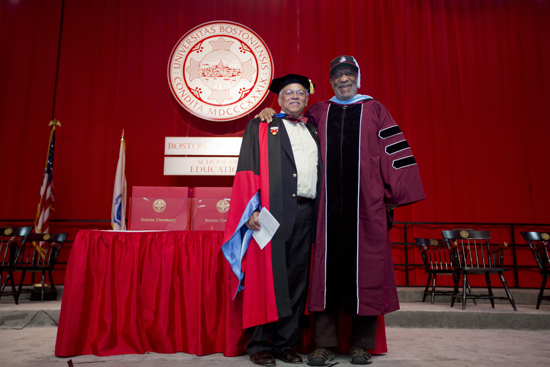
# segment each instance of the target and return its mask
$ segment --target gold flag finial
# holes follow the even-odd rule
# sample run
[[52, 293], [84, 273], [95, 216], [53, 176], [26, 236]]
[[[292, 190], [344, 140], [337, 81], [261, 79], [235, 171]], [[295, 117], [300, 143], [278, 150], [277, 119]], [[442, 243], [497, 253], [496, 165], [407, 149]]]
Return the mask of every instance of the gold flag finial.
[[121, 141], [124, 141], [124, 130], [123, 128], [122, 133]]
[[53, 126], [54, 128], [58, 126], [61, 127], [61, 124], [59, 120], [54, 119], [49, 122], [49, 126]]

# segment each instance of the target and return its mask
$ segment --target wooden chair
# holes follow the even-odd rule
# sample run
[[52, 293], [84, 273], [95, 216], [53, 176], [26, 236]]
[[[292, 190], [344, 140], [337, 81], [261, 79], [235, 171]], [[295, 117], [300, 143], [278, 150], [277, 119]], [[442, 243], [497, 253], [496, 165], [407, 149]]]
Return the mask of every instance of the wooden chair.
[[[450, 259], [450, 254], [448, 250], [444, 239], [415, 238], [419, 250], [425, 267], [425, 272], [428, 276], [422, 302], [425, 302], [427, 295], [431, 295], [431, 303], [434, 304], [436, 295], [452, 295], [453, 291], [436, 291], [436, 283], [437, 275], [453, 275], [452, 265]], [[468, 291], [472, 294], [471, 286], [467, 284]], [[476, 304], [475, 298], [473, 300], [474, 304]], [[429, 290], [430, 286], [431, 282], [431, 291]]]
[[48, 273], [50, 284], [49, 291], [54, 292], [54, 299], [57, 299], [57, 290], [54, 285], [52, 273], [54, 271], [57, 260], [63, 244], [67, 237], [68, 233], [35, 233], [27, 235], [27, 243], [13, 270], [22, 272], [18, 292], [19, 293], [23, 292], [23, 283], [27, 272], [33, 273], [32, 282], [34, 284], [34, 273], [41, 273], [41, 301], [44, 302], [45, 284], [45, 274]]
[[[509, 290], [503, 275], [507, 270], [504, 266], [503, 262], [504, 256], [504, 250], [509, 244], [490, 245], [490, 231], [456, 230], [447, 230], [442, 232], [444, 238], [451, 257], [451, 261], [453, 269], [454, 287], [451, 304], [452, 307], [456, 298], [462, 298], [462, 309], [466, 309], [466, 299], [489, 299], [494, 309], [494, 299], [508, 299], [515, 311], [517, 311], [514, 299]], [[466, 287], [469, 275], [478, 275], [484, 273], [488, 290], [488, 294], [466, 294]], [[506, 293], [507, 297], [502, 297], [494, 296], [491, 286], [490, 274], [498, 274]], [[461, 295], [458, 294], [458, 286], [461, 274], [463, 279], [463, 290]]]
[[[0, 295], [13, 295], [15, 303], [18, 304], [19, 293], [16, 290], [13, 275], [14, 267], [26, 242], [27, 237], [31, 231], [33, 227], [0, 227]], [[13, 292], [4, 292], [5, 287], [9, 280]], [[7, 272], [7, 275], [3, 282], [2, 281], [4, 272]]]
[[539, 267], [542, 278], [542, 283], [538, 297], [536, 309], [539, 309], [542, 300], [550, 300], [550, 296], [544, 296], [544, 292], [548, 276], [550, 275], [550, 234], [546, 232], [520, 232], [528, 244], [531, 251]]

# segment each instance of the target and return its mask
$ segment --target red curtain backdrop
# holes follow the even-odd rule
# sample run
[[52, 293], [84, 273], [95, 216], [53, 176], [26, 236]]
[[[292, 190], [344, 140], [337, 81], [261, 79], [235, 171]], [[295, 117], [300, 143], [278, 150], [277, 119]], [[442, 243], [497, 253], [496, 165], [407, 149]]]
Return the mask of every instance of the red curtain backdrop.
[[[231, 186], [233, 177], [163, 177], [163, 145], [165, 136], [240, 136], [250, 116], [230, 122], [210, 122], [194, 117], [177, 104], [168, 87], [167, 66], [171, 49], [189, 29], [212, 20], [229, 20], [243, 24], [260, 35], [272, 52], [276, 77], [291, 73], [306, 74], [318, 85], [310, 103], [332, 97], [328, 76], [329, 61], [339, 54], [354, 54], [361, 67], [362, 86], [359, 93], [371, 95], [387, 106], [410, 142], [423, 178], [427, 200], [410, 207], [397, 209], [396, 220], [433, 221], [550, 223], [550, 201], [548, 157], [550, 82], [550, 0], [450, 0], [446, 1], [304, 0], [299, 1], [215, 0], [189, 1], [167, 0], [52, 0], [48, 1], [8, 0], [0, 1], [0, 156], [2, 164], [0, 219], [27, 219], [35, 217], [47, 149], [50, 119], [57, 118], [63, 125], [57, 130], [54, 172], [55, 208], [52, 219], [109, 219], [121, 131], [125, 129], [128, 185], [167, 186]], [[271, 94], [261, 107], [277, 104]]]

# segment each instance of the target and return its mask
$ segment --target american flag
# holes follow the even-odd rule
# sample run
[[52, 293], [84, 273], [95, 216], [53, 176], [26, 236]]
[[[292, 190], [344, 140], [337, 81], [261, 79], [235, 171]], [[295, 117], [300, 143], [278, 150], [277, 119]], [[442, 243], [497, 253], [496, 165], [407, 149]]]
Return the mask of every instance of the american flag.
[[55, 143], [55, 132], [56, 126], [62, 126], [56, 119], [49, 123], [52, 126], [50, 136], [48, 154], [40, 192], [40, 199], [34, 226], [36, 233], [48, 233], [49, 229], [49, 218], [50, 210], [54, 210], [53, 179], [53, 167]]

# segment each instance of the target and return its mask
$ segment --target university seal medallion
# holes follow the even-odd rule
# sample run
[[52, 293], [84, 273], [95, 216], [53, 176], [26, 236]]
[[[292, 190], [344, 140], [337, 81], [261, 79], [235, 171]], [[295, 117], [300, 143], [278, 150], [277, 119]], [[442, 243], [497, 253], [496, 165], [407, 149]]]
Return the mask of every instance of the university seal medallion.
[[153, 202], [153, 207], [154, 211], [159, 213], [164, 211], [166, 208], [166, 202], [162, 199], [158, 199]]
[[214, 121], [229, 121], [248, 115], [264, 100], [269, 92], [268, 88], [273, 78], [273, 61], [269, 50], [263, 40], [250, 29], [240, 24], [228, 21], [215, 21], [202, 24], [191, 30], [180, 39], [171, 53], [168, 66], [168, 80], [172, 93], [176, 99], [187, 111], [203, 119]]

